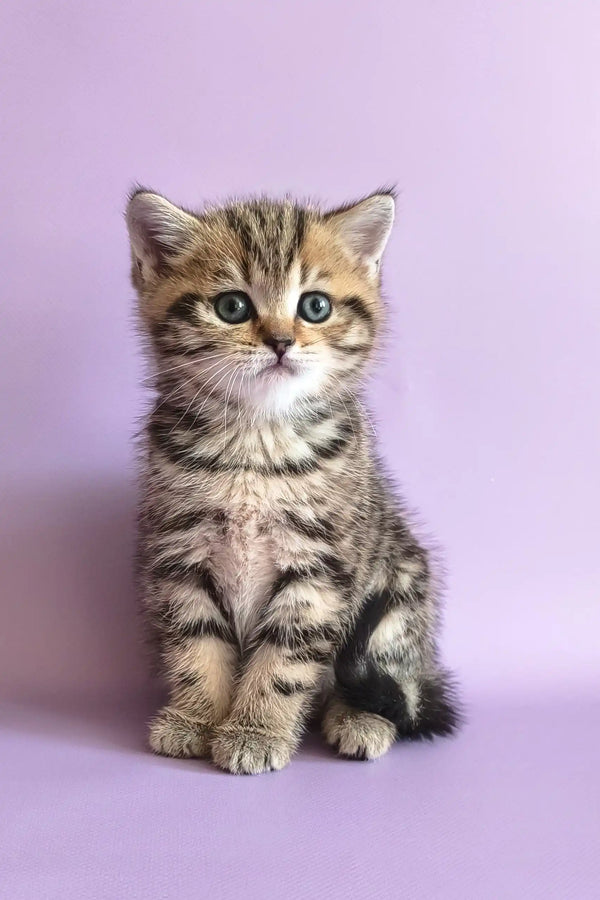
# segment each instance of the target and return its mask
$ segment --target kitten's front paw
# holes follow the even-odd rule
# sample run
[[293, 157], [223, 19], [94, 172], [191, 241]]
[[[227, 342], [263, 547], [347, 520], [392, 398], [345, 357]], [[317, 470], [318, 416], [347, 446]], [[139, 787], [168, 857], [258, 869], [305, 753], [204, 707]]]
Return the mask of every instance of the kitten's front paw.
[[231, 723], [226, 723], [216, 729], [212, 743], [212, 759], [219, 767], [235, 774], [259, 774], [266, 771], [282, 769], [289, 762], [294, 748], [290, 741], [258, 728], [245, 727]]
[[210, 756], [210, 740], [211, 732], [208, 726], [202, 722], [172, 707], [166, 706], [161, 710], [150, 724], [149, 741], [150, 747], [155, 753], [171, 757], [186, 758], [200, 758]]
[[328, 743], [334, 747], [340, 756], [353, 759], [366, 760], [378, 758], [388, 751], [396, 739], [396, 728], [390, 721], [378, 715], [350, 708], [340, 700], [333, 698], [324, 715], [322, 726], [324, 735]]

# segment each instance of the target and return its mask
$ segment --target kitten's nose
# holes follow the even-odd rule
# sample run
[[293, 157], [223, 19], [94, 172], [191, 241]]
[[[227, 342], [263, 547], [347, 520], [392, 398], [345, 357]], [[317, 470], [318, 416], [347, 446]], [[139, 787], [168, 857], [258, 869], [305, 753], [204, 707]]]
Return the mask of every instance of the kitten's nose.
[[264, 343], [272, 348], [276, 354], [279, 362], [283, 358], [288, 348], [295, 343], [294, 339], [292, 337], [271, 335], [264, 338]]

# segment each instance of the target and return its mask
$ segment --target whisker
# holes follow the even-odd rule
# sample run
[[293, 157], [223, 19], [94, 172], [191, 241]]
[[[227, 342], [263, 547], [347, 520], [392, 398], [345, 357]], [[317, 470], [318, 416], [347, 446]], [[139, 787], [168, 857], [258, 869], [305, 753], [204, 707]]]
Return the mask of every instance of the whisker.
[[194, 381], [195, 377], [195, 374], [181, 384], [177, 385], [174, 389], [164, 396], [160, 403], [154, 408], [154, 411], [157, 411], [167, 403], [170, 399], [178, 394]]
[[237, 373], [237, 369], [234, 369], [225, 389], [224, 402], [224, 437], [226, 441], [227, 435], [227, 419], [228, 397], [228, 393], [235, 377]]
[[[156, 380], [162, 376], [189, 366], [197, 366], [198, 360], [189, 359], [182, 363], [165, 369], [157, 370], [151, 373], [144, 381]], [[208, 354], [200, 359], [202, 362], [225, 357], [227, 354], [223, 352], [218, 352], [216, 353]]]
[[[186, 409], [176, 424], [174, 425], [173, 430], [175, 430], [179, 424], [185, 417], [194, 403], [196, 399], [202, 392], [203, 387], [219, 375], [220, 375], [225, 366], [222, 367], [214, 375], [201, 385], [199, 389], [192, 398]], [[206, 404], [206, 401], [196, 412], [188, 429], [186, 429], [186, 433], [191, 433], [200, 414]], [[226, 371], [225, 374], [219, 381], [216, 386], [226, 377], [227, 373]]]

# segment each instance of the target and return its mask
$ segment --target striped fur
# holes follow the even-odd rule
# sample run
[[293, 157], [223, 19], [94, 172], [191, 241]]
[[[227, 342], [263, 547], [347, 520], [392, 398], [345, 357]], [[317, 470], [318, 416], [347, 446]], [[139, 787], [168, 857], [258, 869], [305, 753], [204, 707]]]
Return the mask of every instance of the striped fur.
[[[256, 773], [285, 766], [296, 748], [310, 709], [321, 700], [325, 739], [346, 757], [372, 758], [385, 752], [394, 740], [452, 733], [457, 721], [447, 675], [439, 665], [435, 639], [439, 610], [428, 554], [417, 541], [376, 456], [360, 397], [361, 384], [381, 332], [383, 311], [379, 290], [379, 263], [393, 219], [393, 198], [385, 192], [328, 214], [287, 201], [254, 200], [193, 214], [143, 189], [132, 194], [127, 213], [132, 250], [132, 273], [157, 396], [144, 436], [139, 552], [141, 596], [171, 696], [150, 727], [150, 745], [155, 752], [176, 756], [211, 756], [216, 764], [235, 773]], [[231, 326], [215, 313], [214, 298], [235, 290], [251, 298], [252, 316]], [[321, 323], [306, 322], [296, 313], [300, 296], [316, 290], [331, 299], [331, 316]], [[273, 347], [287, 347], [279, 362]]]

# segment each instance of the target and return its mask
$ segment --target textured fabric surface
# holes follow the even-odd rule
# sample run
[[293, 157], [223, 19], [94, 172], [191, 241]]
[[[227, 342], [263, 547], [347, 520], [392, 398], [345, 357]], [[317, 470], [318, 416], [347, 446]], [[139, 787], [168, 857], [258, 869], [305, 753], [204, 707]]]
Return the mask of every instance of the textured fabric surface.
[[[0, 5], [2, 112], [0, 187], [2, 195], [0, 368], [0, 694], [8, 700], [0, 712], [0, 896], [16, 900], [149, 900], [236, 897], [576, 898], [598, 897], [598, 709], [600, 609], [599, 222], [600, 5], [597, 0], [476, 2], [203, 0], [106, 2], [7, 0]], [[390, 339], [370, 390], [381, 452], [444, 550], [449, 574], [442, 648], [470, 703], [470, 723], [456, 741], [398, 748], [373, 766], [338, 762], [314, 738], [282, 773], [239, 780], [199, 764], [154, 759], [143, 751], [147, 676], [135, 617], [131, 570], [134, 506], [132, 433], [147, 402], [131, 312], [133, 302], [123, 208], [135, 178], [187, 206], [251, 191], [309, 195], [333, 206], [394, 181], [399, 188], [398, 217], [382, 267], [390, 314]]]

